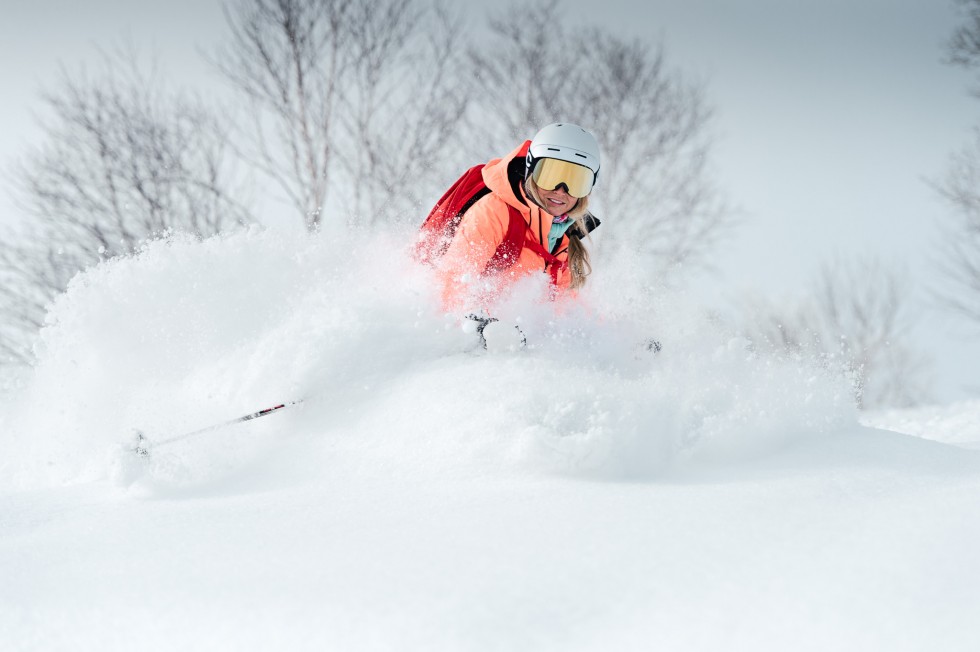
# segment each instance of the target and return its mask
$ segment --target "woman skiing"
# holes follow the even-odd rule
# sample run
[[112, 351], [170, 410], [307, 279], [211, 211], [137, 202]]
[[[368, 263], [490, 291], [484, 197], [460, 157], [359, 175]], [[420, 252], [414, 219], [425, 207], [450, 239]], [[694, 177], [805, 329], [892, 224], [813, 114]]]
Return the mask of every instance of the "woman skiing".
[[595, 138], [583, 128], [566, 122], [548, 125], [508, 155], [471, 169], [439, 202], [423, 226], [420, 247], [423, 258], [434, 262], [439, 275], [444, 310], [457, 314], [483, 313], [481, 327], [494, 320], [488, 315], [499, 296], [517, 281], [534, 274], [548, 274], [553, 298], [582, 286], [591, 271], [588, 252], [581, 241], [600, 222], [588, 212], [588, 201], [600, 167], [599, 148]]

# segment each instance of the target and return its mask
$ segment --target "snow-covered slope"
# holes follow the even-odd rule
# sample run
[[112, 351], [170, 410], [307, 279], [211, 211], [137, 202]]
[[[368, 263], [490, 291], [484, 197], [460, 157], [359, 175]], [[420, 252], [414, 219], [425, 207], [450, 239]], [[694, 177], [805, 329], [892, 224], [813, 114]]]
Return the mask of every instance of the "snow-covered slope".
[[[579, 306], [560, 311], [528, 300], [543, 288], [524, 287], [499, 314], [521, 323], [532, 348], [494, 356], [471, 350], [472, 336], [434, 308], [430, 278], [402, 257], [398, 240], [309, 238], [255, 231], [202, 242], [175, 238], [81, 275], [53, 309], [36, 371], [22, 389], [7, 393], [0, 428], [0, 645], [3, 649], [672, 650], [974, 649], [980, 642], [978, 611], [980, 452], [858, 425], [847, 387], [806, 363], [756, 357], [677, 297], [662, 297], [633, 276], [628, 260], [600, 272]], [[126, 450], [137, 427], [155, 442], [295, 398], [305, 401], [273, 415], [153, 448], [147, 461]], [[656, 356], [637, 345], [653, 335], [666, 344]]]
[[980, 448], [980, 400], [968, 400], [946, 405], [934, 405], [911, 409], [882, 410], [863, 415], [861, 422], [868, 426], [890, 430], [963, 447], [976, 449]]

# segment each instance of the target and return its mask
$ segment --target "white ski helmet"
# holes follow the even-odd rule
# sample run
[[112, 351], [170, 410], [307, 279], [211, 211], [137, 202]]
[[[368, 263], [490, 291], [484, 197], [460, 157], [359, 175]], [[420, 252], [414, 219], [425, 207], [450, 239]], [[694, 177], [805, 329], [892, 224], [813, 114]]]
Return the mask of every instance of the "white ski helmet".
[[537, 160], [543, 158], [552, 158], [585, 166], [593, 172], [593, 183], [597, 177], [600, 166], [599, 146], [593, 135], [580, 126], [569, 123], [555, 123], [544, 127], [533, 138], [527, 155], [526, 166], [526, 177], [530, 174]]

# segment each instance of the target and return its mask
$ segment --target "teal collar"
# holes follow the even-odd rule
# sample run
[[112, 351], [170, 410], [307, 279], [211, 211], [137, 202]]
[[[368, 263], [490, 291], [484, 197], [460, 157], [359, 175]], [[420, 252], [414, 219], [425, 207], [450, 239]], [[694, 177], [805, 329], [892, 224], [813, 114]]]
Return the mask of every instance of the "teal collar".
[[553, 221], [548, 237], [548, 251], [553, 252], [557, 243], [569, 228], [575, 224], [574, 219], [566, 219], [562, 222], [557, 222]]

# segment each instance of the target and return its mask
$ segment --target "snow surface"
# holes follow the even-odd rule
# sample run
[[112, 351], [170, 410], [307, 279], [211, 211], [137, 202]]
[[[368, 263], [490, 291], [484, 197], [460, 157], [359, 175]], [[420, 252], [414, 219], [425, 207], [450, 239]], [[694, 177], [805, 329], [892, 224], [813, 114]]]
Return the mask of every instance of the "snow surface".
[[980, 449], [980, 400], [959, 401], [950, 405], [934, 405], [911, 409], [882, 410], [864, 415], [860, 421], [867, 426], [896, 431], [936, 441], [953, 444], [969, 448]]
[[[398, 237], [312, 237], [255, 231], [201, 241], [174, 237], [80, 275], [52, 308], [33, 375], [7, 385], [0, 422], [0, 650], [41, 650], [971, 650], [980, 649], [980, 452], [975, 451], [977, 404], [909, 435], [859, 425], [847, 386], [805, 361], [759, 357], [684, 300], [647, 288], [628, 259], [605, 267], [577, 305], [561, 309], [532, 300], [544, 290], [531, 282], [499, 309], [501, 318], [520, 323], [531, 349], [492, 356], [471, 348], [473, 335], [436, 309], [431, 277], [406, 259]], [[273, 415], [165, 444], [169, 438], [295, 398], [305, 401]], [[158, 444], [145, 461], [131, 453], [134, 427]], [[666, 344], [655, 356], [640, 344], [651, 336]], [[896, 423], [896, 415], [870, 415], [876, 427]]]

